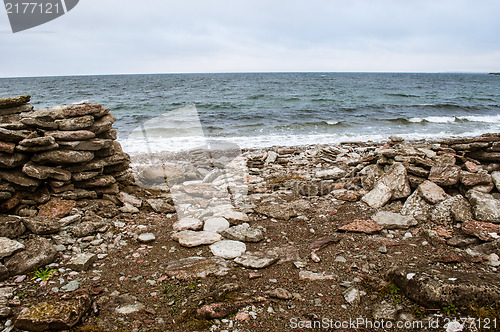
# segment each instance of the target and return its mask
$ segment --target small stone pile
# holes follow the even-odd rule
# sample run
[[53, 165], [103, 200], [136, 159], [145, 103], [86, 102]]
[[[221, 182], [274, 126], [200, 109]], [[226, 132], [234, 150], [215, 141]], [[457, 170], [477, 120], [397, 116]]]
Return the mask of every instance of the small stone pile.
[[71, 200], [100, 198], [106, 195], [115, 195], [119, 193], [118, 182], [130, 180], [130, 158], [122, 149], [120, 143], [116, 141], [117, 133], [112, 127], [115, 120], [109, 109], [98, 104], [82, 103], [66, 106], [57, 106], [50, 109], [33, 110], [33, 105], [29, 104], [30, 96], [20, 96], [0, 99], [0, 213], [10, 212], [23, 216], [36, 216], [38, 206], [46, 203], [52, 199]]

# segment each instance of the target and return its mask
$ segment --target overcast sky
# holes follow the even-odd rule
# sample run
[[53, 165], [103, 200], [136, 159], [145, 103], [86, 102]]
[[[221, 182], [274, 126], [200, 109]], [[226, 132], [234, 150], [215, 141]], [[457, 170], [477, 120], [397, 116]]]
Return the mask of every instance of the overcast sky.
[[44, 25], [14, 35], [11, 31], [6, 11], [0, 7], [0, 77], [23, 76], [134, 73], [329, 71], [463, 72], [483, 72], [500, 71], [500, 0], [494, 0], [294, 0], [186, 0], [182, 1], [156, 0], [80, 0], [79, 4], [67, 14]]

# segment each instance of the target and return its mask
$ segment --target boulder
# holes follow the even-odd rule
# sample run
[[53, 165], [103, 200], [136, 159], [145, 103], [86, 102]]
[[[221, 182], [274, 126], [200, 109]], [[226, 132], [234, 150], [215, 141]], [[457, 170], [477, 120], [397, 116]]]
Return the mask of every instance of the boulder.
[[444, 165], [440, 165], [432, 166], [428, 179], [433, 182], [439, 185], [445, 186], [449, 186], [454, 185], [459, 182], [460, 174], [460, 168], [461, 167], [449, 164]]
[[425, 199], [425, 200], [431, 204], [436, 204], [445, 200], [450, 196], [440, 187], [433, 182], [427, 180], [418, 186], [418, 191], [419, 195]]
[[404, 292], [407, 297], [425, 307], [441, 309], [452, 304], [460, 309], [465, 309], [471, 303], [479, 307], [487, 307], [500, 305], [500, 279], [497, 274], [477, 272], [471, 273], [467, 272], [443, 270], [432, 267], [396, 267], [389, 272], [388, 276], [391, 281]]
[[407, 197], [411, 194], [411, 189], [409, 184], [407, 172], [405, 168], [402, 163], [394, 163], [386, 174], [385, 174], [379, 179], [378, 183], [382, 183], [386, 185], [392, 192], [392, 199], [399, 199]]
[[429, 218], [432, 207], [426, 200], [419, 195], [418, 190], [416, 190], [413, 194], [408, 197], [403, 206], [401, 210], [401, 214], [407, 216], [413, 216], [417, 220], [421, 222], [426, 222]]
[[500, 223], [500, 200], [495, 199], [492, 195], [474, 190], [469, 190], [466, 194], [467, 199], [468, 199], [472, 206], [472, 210], [476, 219], [479, 221], [498, 223]]
[[373, 220], [385, 229], [407, 229], [412, 226], [416, 226], [418, 223], [416, 219], [411, 216], [404, 216], [399, 213], [396, 213], [388, 211], [380, 211], [371, 217], [372, 221]]
[[53, 262], [57, 258], [58, 254], [57, 250], [55, 249], [47, 239], [40, 237], [36, 237], [25, 242], [25, 250], [24, 250], [4, 259], [5, 264], [11, 276], [16, 275], [24, 274], [31, 272], [37, 268], [42, 267]]
[[68, 171], [57, 167], [53, 167], [38, 165], [32, 162], [27, 162], [23, 167], [22, 171], [27, 175], [33, 178], [42, 180], [50, 178], [61, 181], [69, 181], [71, 178], [71, 173]]
[[365, 190], [370, 190], [374, 189], [378, 179], [384, 174], [383, 170], [377, 165], [368, 165], [358, 173], [361, 175], [361, 181], [362, 185]]
[[461, 195], [456, 195], [445, 200], [437, 204], [432, 208], [431, 215], [431, 220], [439, 224], [446, 225], [450, 225], [453, 221], [458, 222], [462, 222], [473, 218], [470, 205], [468, 201]]
[[72, 164], [83, 163], [91, 161], [94, 157], [93, 153], [89, 151], [82, 151], [60, 150], [53, 150], [36, 154], [32, 157], [32, 161], [38, 163], [44, 164], [48, 163], [57, 164]]
[[29, 307], [18, 316], [15, 322], [15, 327], [20, 330], [37, 331], [46, 331], [69, 330], [79, 322], [82, 317], [91, 308], [91, 300], [89, 296], [85, 294], [69, 299], [67, 298], [41, 302]]

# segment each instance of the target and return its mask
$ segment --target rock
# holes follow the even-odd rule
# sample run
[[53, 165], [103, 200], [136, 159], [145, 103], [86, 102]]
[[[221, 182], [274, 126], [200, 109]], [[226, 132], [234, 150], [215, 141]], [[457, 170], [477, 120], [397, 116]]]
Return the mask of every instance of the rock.
[[37, 268], [50, 264], [57, 258], [58, 254], [56, 250], [47, 239], [40, 237], [36, 237], [25, 242], [25, 250], [17, 253], [4, 259], [4, 263], [8, 270], [11, 276], [16, 275], [25, 274], [32, 271]]
[[478, 166], [474, 163], [470, 161], [466, 161], [464, 164], [465, 167], [468, 172], [473, 173], [477, 173], [478, 171]]
[[134, 296], [130, 296], [131, 300], [132, 301], [126, 301], [129, 302], [134, 301], [131, 303], [124, 303], [114, 309], [116, 313], [126, 315], [134, 313], [142, 310], [146, 308], [145, 305], [138, 301], [136, 297]]
[[372, 220], [367, 220], [355, 219], [354, 221], [340, 227], [339, 228], [338, 230], [353, 232], [359, 232], [369, 234], [375, 233], [381, 231], [384, 227], [380, 225], [376, 222]]
[[418, 192], [421, 197], [431, 204], [436, 204], [445, 200], [450, 196], [440, 187], [434, 183], [427, 180], [418, 186]]
[[491, 195], [474, 190], [469, 190], [466, 194], [467, 199], [468, 199], [472, 206], [472, 210], [476, 219], [479, 221], [498, 223], [500, 223], [500, 201], [496, 199]]
[[124, 213], [138, 213], [140, 212], [139, 209], [132, 205], [128, 203], [126, 203], [121, 207], [120, 206], [119, 210]]
[[140, 208], [142, 204], [142, 200], [133, 195], [124, 192], [120, 192], [117, 196], [118, 200], [119, 200], [123, 203], [127, 203], [132, 205], [135, 207]]
[[27, 95], [22, 95], [20, 96], [11, 97], [5, 98], [0, 98], [0, 109], [5, 109], [20, 106], [29, 102], [31, 98], [31, 96]]
[[5, 152], [10, 154], [14, 153], [16, 145], [15, 143], [1, 142], [0, 143], [0, 151]]
[[201, 220], [194, 218], [189, 217], [185, 217], [177, 221], [173, 224], [173, 229], [174, 231], [195, 230], [201, 230], [203, 227], [203, 223]]
[[20, 145], [16, 146], [16, 151], [22, 152], [25, 153], [36, 153], [41, 152], [54, 150], [58, 148], [59, 148], [59, 144], [55, 143], [54, 144], [45, 146], [37, 146], [29, 147]]
[[233, 259], [238, 257], [246, 251], [246, 247], [245, 243], [239, 241], [227, 240], [222, 240], [210, 245], [210, 249], [214, 256], [221, 257], [225, 259]]
[[176, 211], [175, 207], [163, 199], [147, 199], [146, 201], [156, 213], [172, 213], [176, 212]]
[[17, 241], [9, 239], [10, 238], [0, 237], [0, 259], [10, 256], [17, 252], [22, 251], [25, 247], [25, 246]]
[[19, 145], [27, 147], [32, 147], [51, 146], [57, 143], [54, 137], [49, 136], [35, 137], [31, 137], [31, 134], [28, 138], [24, 139], [18, 143]]
[[63, 141], [81, 141], [85, 140], [92, 139], [96, 136], [93, 132], [85, 130], [79, 130], [77, 131], [51, 131], [45, 132], [45, 135], [50, 136], [58, 140]]
[[[111, 140], [107, 140], [97, 138], [81, 141], [59, 141], [59, 146], [63, 149], [73, 150], [78, 151], [97, 151], [105, 149], [109, 149], [112, 145], [113, 141]], [[108, 155], [111, 155], [115, 152], [113, 151]]]
[[392, 195], [392, 191], [388, 186], [381, 182], [379, 182], [375, 187], [375, 188], [363, 196], [361, 200], [373, 209], [377, 209], [383, 206], [391, 199]]
[[82, 222], [82, 223], [72, 228], [71, 231], [73, 235], [79, 238], [84, 237], [91, 235], [95, 233], [97, 228], [95, 224], [91, 222]]
[[408, 179], [406, 168], [400, 163], [394, 163], [387, 173], [382, 176], [377, 183], [382, 183], [386, 185], [390, 189], [392, 193], [392, 199], [399, 199], [407, 197], [411, 194], [411, 190]]
[[45, 217], [39, 217], [26, 217], [22, 219], [24, 224], [29, 230], [35, 234], [39, 235], [43, 235], [52, 234], [60, 231], [64, 224], [60, 223], [58, 219]]
[[263, 233], [260, 229], [251, 227], [248, 223], [243, 223], [243, 224], [231, 227], [221, 233], [224, 237], [231, 240], [247, 242], [257, 242], [261, 241], [264, 237]]
[[460, 167], [453, 165], [448, 164], [446, 165], [442, 165], [432, 166], [428, 179], [433, 182], [439, 185], [445, 186], [449, 186], [454, 185], [459, 181], [460, 173]]
[[500, 238], [500, 225], [495, 224], [491, 223], [470, 220], [463, 223], [461, 228], [463, 232], [469, 235], [475, 236], [484, 241], [492, 241]]
[[51, 164], [69, 164], [84, 163], [90, 161], [94, 158], [93, 152], [87, 151], [56, 150], [52, 150], [36, 154], [32, 157], [32, 161], [37, 163], [44, 164], [50, 163]]
[[116, 180], [113, 176], [109, 175], [101, 175], [91, 179], [75, 183], [76, 186], [82, 188], [86, 188], [105, 187], [110, 186], [116, 182]]
[[23, 234], [26, 229], [20, 217], [12, 216], [0, 215], [0, 237], [15, 238]]
[[352, 190], [341, 189], [337, 190], [331, 191], [335, 199], [346, 201], [354, 202], [358, 200], [359, 198], [359, 196], [357, 192]]
[[456, 222], [462, 222], [467, 220], [474, 219], [471, 210], [471, 205], [463, 196], [458, 194], [452, 197], [445, 201], [448, 206], [450, 206], [450, 210], [453, 217]]
[[401, 214], [407, 216], [413, 216], [417, 221], [424, 222], [428, 220], [432, 206], [419, 195], [418, 190], [416, 190], [413, 194], [409, 196], [401, 210]]
[[[1, 263], [0, 264], [0, 282], [5, 280], [9, 278], [9, 272], [7, 268]], [[4, 316], [1, 313], [2, 311], [0, 307], [0, 317]], [[7, 314], [7, 316], [10, 315], [10, 310]], [[1, 303], [0, 306], [1, 308]]]
[[143, 243], [147, 243], [152, 242], [156, 240], [156, 236], [152, 233], [143, 233], [138, 236], [138, 241]]
[[461, 171], [460, 176], [460, 181], [466, 186], [473, 187], [471, 186], [482, 185], [487, 185], [491, 183], [492, 183], [492, 177], [485, 171], [480, 171], [476, 173], [472, 173], [464, 171]]
[[232, 224], [235, 225], [235, 224], [239, 224], [250, 221], [249, 220], [249, 218], [245, 213], [233, 210], [224, 210], [220, 212], [215, 214], [214, 217], [220, 217], [224, 218]]
[[283, 288], [276, 288], [271, 291], [267, 292], [270, 297], [279, 299], [288, 300], [293, 298], [293, 295], [287, 290]]
[[418, 223], [416, 219], [411, 216], [404, 216], [398, 213], [394, 213], [389, 211], [379, 211], [374, 215], [370, 218], [386, 229], [407, 229], [412, 226], [416, 226]]
[[92, 199], [96, 199], [98, 194], [94, 191], [87, 190], [83, 189], [75, 189], [68, 191], [64, 192], [54, 195], [55, 196], [65, 200], [77, 200], [87, 198]]
[[89, 115], [85, 115], [85, 116], [78, 117], [64, 118], [66, 119], [55, 120], [55, 122], [58, 126], [58, 129], [62, 131], [71, 131], [85, 129], [93, 125], [94, 121], [94, 117]]
[[40, 179], [40, 180], [50, 178], [61, 181], [69, 181], [71, 178], [71, 173], [68, 171], [61, 169], [61, 168], [44, 166], [35, 164], [31, 162], [27, 162], [29, 163], [24, 164], [22, 171], [27, 175], [33, 178]]
[[66, 262], [66, 267], [67, 267], [75, 271], [86, 271], [97, 259], [97, 255], [92, 253], [81, 253], [71, 257], [67, 264]]
[[16, 170], [0, 170], [0, 179], [16, 184], [23, 187], [36, 187], [40, 185], [41, 181], [37, 179], [34, 179], [26, 175], [19, 169], [14, 169]]
[[207, 244], [211, 244], [221, 240], [222, 238], [221, 234], [211, 232], [203, 231], [198, 232], [189, 230], [185, 230], [172, 234], [172, 239], [179, 242], [180, 245], [187, 247], [193, 247]]
[[398, 317], [398, 315], [397, 317], [398, 311], [402, 309], [402, 307], [400, 308], [396, 307], [393, 303], [389, 303], [385, 301], [383, 301], [379, 304], [375, 305], [372, 315], [373, 319], [377, 321], [396, 321]]
[[210, 275], [223, 276], [227, 274], [230, 269], [231, 262], [222, 258], [216, 257], [204, 258], [206, 257], [190, 257], [170, 262], [165, 265], [165, 275], [179, 279], [196, 278], [204, 278]]
[[39, 207], [38, 216], [45, 216], [51, 218], [62, 218], [68, 215], [75, 206], [76, 202], [72, 200], [62, 200], [57, 198], [53, 198], [47, 203]]
[[95, 103], [77, 103], [79, 104], [57, 106], [51, 109], [62, 117], [78, 117], [88, 115], [92, 115], [98, 118], [100, 114], [106, 114], [109, 112], [109, 108]]
[[500, 302], [500, 280], [496, 273], [467, 272], [442, 270], [431, 267], [397, 267], [389, 272], [388, 276], [391, 281], [404, 292], [407, 297], [421, 305], [430, 308], [442, 308], [451, 304], [456, 305], [459, 309], [473, 303], [479, 307], [499, 306]]
[[318, 273], [313, 272], [304, 270], [299, 271], [299, 279], [302, 280], [316, 281], [321, 280], [335, 280], [337, 276], [330, 274], [328, 274], [324, 272]]
[[88, 129], [96, 134], [96, 135], [112, 129], [112, 126], [115, 120], [115, 118], [111, 113], [100, 118], [95, 120], [94, 124]]
[[21, 330], [38, 331], [45, 331], [49, 330], [53, 331], [58, 330], [69, 330], [79, 322], [82, 317], [91, 307], [91, 300], [89, 296], [85, 294], [69, 299], [58, 299], [39, 303], [29, 307], [18, 316], [15, 322], [15, 327]]
[[210, 304], [204, 305], [198, 309], [197, 308], [196, 315], [198, 317], [207, 320], [224, 318], [229, 315], [234, 314], [241, 308], [257, 303], [265, 301], [265, 298], [255, 298], [257, 299], [240, 301], [230, 302], [218, 302]]
[[496, 188], [500, 191], [500, 171], [496, 171], [491, 174], [492, 178], [492, 180], [494, 183]]
[[9, 199], [5, 201], [0, 204], [0, 212], [4, 212], [12, 210], [12, 209], [20, 204], [24, 196], [24, 193], [18, 192], [17, 192]]
[[343, 292], [344, 299], [350, 304], [353, 305], [359, 305], [359, 304], [361, 301], [361, 296], [360, 292], [356, 287], [352, 286], [351, 286]]
[[229, 222], [224, 218], [220, 217], [214, 217], [206, 220], [205, 219], [203, 230], [208, 232], [219, 233], [220, 233], [228, 229], [230, 226]]
[[237, 263], [247, 268], [257, 269], [261, 269], [267, 267], [276, 262], [278, 258], [274, 256], [270, 256], [264, 253], [260, 252], [246, 252], [233, 260]]
[[23, 130], [13, 130], [2, 128], [0, 126], [0, 140], [8, 142], [18, 142], [24, 139], [29, 136], [30, 132], [31, 131]]
[[80, 286], [80, 282], [77, 280], [72, 280], [65, 285], [61, 287], [61, 290], [64, 292], [72, 292], [77, 290]]
[[347, 172], [337, 167], [334, 167], [329, 169], [318, 171], [315, 174], [317, 178], [326, 179], [332, 179], [334, 180], [339, 179], [345, 176], [346, 173]]
[[0, 152], [0, 168], [14, 168], [23, 165], [27, 160], [28, 162], [29, 158], [27, 155], [18, 153], [14, 153], [12, 154]]
[[378, 179], [384, 174], [383, 170], [377, 165], [368, 165], [362, 170], [358, 173], [363, 177], [361, 177], [361, 181], [362, 185], [365, 190], [370, 190], [374, 189]]

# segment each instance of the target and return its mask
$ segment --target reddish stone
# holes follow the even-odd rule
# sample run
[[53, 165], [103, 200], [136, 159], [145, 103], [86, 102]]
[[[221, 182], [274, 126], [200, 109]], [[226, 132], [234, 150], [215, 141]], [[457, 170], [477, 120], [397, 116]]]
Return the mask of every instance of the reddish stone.
[[354, 232], [359, 232], [363, 233], [370, 234], [381, 231], [384, 228], [376, 222], [372, 220], [367, 220], [355, 219], [354, 221], [339, 228], [339, 230]]
[[47, 203], [39, 207], [39, 211], [38, 216], [45, 216], [51, 218], [61, 218], [67, 216], [70, 212], [76, 205], [76, 201], [70, 200], [63, 200], [56, 198], [54, 198]]
[[22, 200], [24, 195], [22, 193], [18, 192], [16, 192], [11, 198], [6, 201], [2, 202], [0, 205], [0, 212], [6, 212], [10, 210], [11, 210], [18, 205], [19, 205]]
[[1, 142], [0, 143], [0, 151], [12, 154], [13, 153], [14, 153], [15, 148], [16, 144], [15, 143]]
[[478, 172], [478, 168], [476, 164], [472, 162], [468, 161], [464, 163], [464, 165], [467, 171], [471, 173], [476, 173]]
[[469, 235], [475, 236], [484, 241], [492, 241], [496, 239], [491, 233], [495, 233], [500, 234], [500, 225], [491, 223], [477, 221], [473, 220], [470, 220], [463, 223], [461, 228], [463, 232]]
[[452, 238], [452, 237], [451, 233], [444, 227], [442, 226], [438, 226], [434, 229], [438, 235], [439, 236], [443, 238]]

